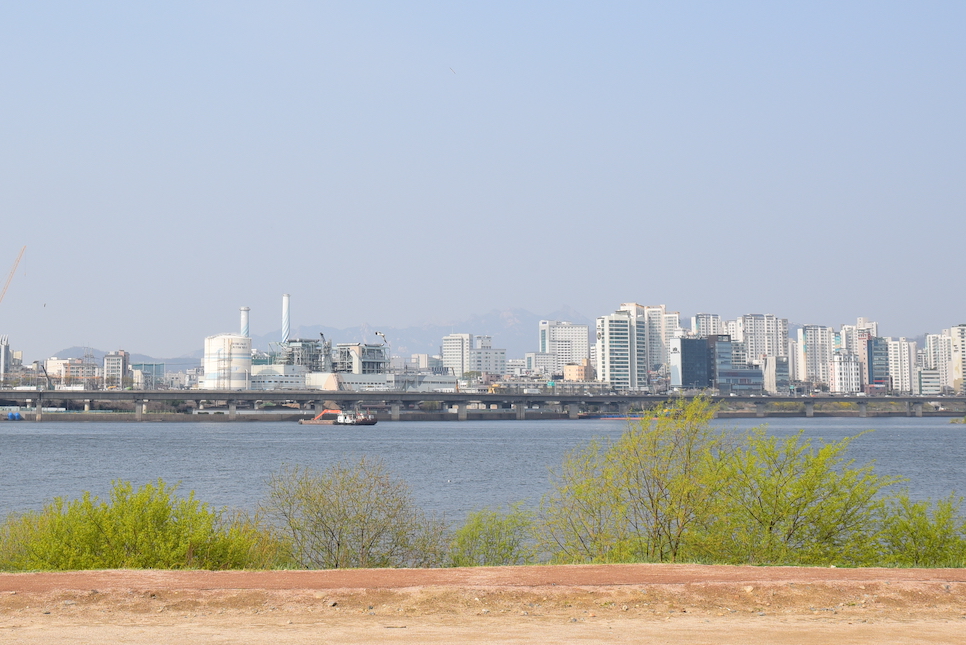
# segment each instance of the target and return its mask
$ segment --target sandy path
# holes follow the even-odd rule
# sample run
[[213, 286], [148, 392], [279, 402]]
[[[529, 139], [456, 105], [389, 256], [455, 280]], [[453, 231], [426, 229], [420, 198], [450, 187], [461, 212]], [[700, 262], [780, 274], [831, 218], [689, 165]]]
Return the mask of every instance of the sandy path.
[[674, 565], [585, 565], [571, 566], [476, 568], [471, 569], [230, 572], [116, 571], [0, 575], [0, 643], [371, 643], [536, 643], [540, 642], [729, 644], [734, 643], [966, 643], [966, 569], [840, 569]]

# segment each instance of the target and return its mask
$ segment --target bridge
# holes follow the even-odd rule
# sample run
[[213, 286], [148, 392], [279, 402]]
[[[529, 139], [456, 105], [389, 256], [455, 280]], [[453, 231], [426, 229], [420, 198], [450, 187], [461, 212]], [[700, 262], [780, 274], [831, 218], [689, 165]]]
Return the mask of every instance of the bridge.
[[[410, 415], [407, 410], [420, 404], [436, 402], [445, 410], [455, 409], [454, 419], [467, 420], [470, 405], [513, 413], [510, 418], [525, 419], [528, 409], [555, 410], [575, 420], [581, 411], [593, 408], [603, 413], [626, 415], [633, 409], [648, 409], [657, 407], [670, 399], [693, 399], [696, 395], [607, 394], [585, 395], [480, 393], [458, 392], [449, 393], [374, 391], [277, 390], [263, 391], [185, 390], [0, 390], [0, 404], [16, 405], [35, 410], [32, 416], [37, 422], [44, 419], [44, 408], [54, 407], [54, 403], [91, 413], [94, 402], [132, 404], [134, 420], [145, 420], [148, 402], [192, 402], [197, 413], [218, 405], [225, 406], [229, 421], [239, 417], [239, 404], [257, 410], [259, 406], [285, 404], [297, 406], [295, 412], [319, 414], [329, 403], [344, 409], [369, 406], [389, 409], [389, 420], [401, 420]], [[782, 396], [708, 396], [712, 402], [754, 406], [754, 415], [762, 418], [776, 414], [813, 417], [817, 403], [855, 403], [859, 417], [867, 417], [870, 403], [889, 402], [904, 405], [906, 416], [922, 417], [926, 402], [939, 402], [947, 411], [944, 416], [966, 415], [966, 397], [882, 396], [871, 397], [853, 396], [802, 397]], [[796, 413], [775, 408], [788, 408], [789, 402], [801, 407]]]

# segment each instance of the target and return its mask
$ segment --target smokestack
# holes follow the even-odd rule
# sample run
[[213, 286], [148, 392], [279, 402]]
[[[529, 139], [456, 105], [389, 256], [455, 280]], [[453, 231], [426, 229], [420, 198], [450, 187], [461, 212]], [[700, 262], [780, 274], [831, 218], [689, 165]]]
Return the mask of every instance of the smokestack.
[[282, 342], [284, 343], [289, 341], [290, 331], [290, 294], [283, 294], [282, 299]]
[[244, 306], [240, 308], [240, 335], [244, 337], [249, 337], [249, 316], [250, 308]]

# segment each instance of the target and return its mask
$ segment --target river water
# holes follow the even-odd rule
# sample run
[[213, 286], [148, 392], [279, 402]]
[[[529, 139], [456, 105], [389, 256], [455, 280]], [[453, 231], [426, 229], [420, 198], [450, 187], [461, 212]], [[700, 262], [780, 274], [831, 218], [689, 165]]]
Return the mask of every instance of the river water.
[[[536, 420], [532, 421], [382, 422], [372, 427], [303, 426], [293, 422], [221, 423], [66, 423], [0, 422], [0, 517], [14, 511], [38, 508], [55, 496], [78, 497], [84, 490], [104, 496], [115, 478], [140, 484], [162, 478], [169, 483], [180, 482], [182, 491], [194, 490], [198, 498], [217, 507], [253, 508], [265, 492], [268, 475], [285, 465], [303, 465], [318, 469], [343, 459], [356, 460], [362, 456], [381, 458], [394, 473], [408, 482], [419, 505], [454, 521], [474, 509], [522, 501], [535, 504], [548, 488], [549, 469], [558, 466], [565, 453], [596, 436], [615, 438], [626, 428], [624, 422], [609, 420]], [[807, 437], [837, 440], [873, 428], [875, 432], [858, 437], [850, 446], [849, 457], [862, 464], [875, 460], [877, 473], [903, 476], [914, 499], [940, 498], [954, 491], [966, 494], [966, 427], [941, 418], [802, 418], [768, 420], [768, 433], [784, 436], [803, 428]], [[740, 432], [761, 423], [754, 418], [716, 421], [719, 426]]]

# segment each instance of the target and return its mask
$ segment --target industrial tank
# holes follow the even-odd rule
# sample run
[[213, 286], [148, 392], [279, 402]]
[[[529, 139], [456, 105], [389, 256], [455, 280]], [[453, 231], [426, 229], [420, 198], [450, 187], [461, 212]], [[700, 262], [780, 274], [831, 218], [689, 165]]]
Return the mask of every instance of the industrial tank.
[[205, 338], [204, 363], [204, 389], [219, 390], [242, 390], [249, 389], [250, 385], [251, 365], [251, 338], [235, 334], [221, 334]]

